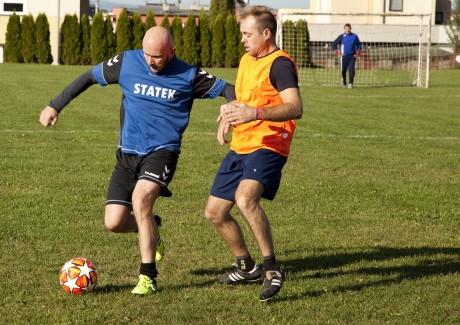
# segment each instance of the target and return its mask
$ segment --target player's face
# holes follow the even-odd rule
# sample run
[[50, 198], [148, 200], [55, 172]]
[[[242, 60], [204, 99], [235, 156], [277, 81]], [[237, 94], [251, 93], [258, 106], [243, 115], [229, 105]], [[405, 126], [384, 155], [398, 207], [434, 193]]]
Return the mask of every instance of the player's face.
[[173, 57], [175, 53], [175, 48], [158, 46], [152, 46], [143, 49], [144, 53], [144, 57], [151, 70], [156, 73], [162, 71], [169, 63]]
[[262, 33], [259, 31], [257, 22], [255, 18], [250, 16], [240, 21], [240, 30], [242, 34], [242, 38], [241, 41], [245, 49], [248, 54], [254, 57], [262, 56], [266, 54], [267, 40], [267, 32], [269, 36], [269, 32], [268, 29], [264, 30]]
[[344, 30], [346, 34], [350, 34], [351, 32], [351, 27], [347, 26], [346, 27], [345, 25]]

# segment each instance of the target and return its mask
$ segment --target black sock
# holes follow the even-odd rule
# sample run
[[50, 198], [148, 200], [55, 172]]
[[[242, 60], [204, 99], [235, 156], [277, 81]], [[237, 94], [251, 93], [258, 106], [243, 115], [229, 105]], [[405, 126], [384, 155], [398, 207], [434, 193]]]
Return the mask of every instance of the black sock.
[[248, 256], [237, 257], [237, 265], [238, 269], [249, 272], [250, 271], [254, 269], [255, 263], [251, 256], [250, 255], [246, 255]]
[[139, 270], [139, 274], [145, 275], [152, 279], [154, 279], [157, 277], [158, 273], [156, 268], [156, 264], [155, 262], [153, 263], [141, 263], [140, 266]]
[[278, 264], [277, 266], [276, 260], [274, 255], [270, 256], [265, 256], [263, 257], [264, 263], [264, 270], [267, 271], [278, 271], [279, 269]]

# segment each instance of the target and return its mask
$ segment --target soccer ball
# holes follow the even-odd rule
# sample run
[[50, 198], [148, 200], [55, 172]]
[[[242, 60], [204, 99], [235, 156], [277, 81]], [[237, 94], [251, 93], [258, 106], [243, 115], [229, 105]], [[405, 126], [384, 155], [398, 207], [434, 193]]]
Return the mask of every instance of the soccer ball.
[[97, 283], [97, 271], [94, 265], [88, 260], [84, 258], [72, 258], [65, 263], [60, 272], [59, 278], [61, 286], [67, 293], [74, 294], [82, 294], [87, 293], [93, 290]]

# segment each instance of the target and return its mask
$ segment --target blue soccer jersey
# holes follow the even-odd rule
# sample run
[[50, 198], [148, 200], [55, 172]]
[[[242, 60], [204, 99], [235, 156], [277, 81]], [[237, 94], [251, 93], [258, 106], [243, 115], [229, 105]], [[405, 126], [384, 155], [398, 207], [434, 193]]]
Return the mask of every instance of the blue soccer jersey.
[[145, 60], [143, 50], [133, 50], [121, 53], [99, 64], [92, 69], [93, 78], [102, 86], [110, 84], [119, 84], [123, 93], [121, 109], [121, 125], [119, 143], [122, 152], [142, 156], [160, 149], [165, 149], [180, 152], [182, 136], [189, 122], [189, 117], [194, 98], [215, 98], [221, 94], [225, 86], [226, 82], [209, 74], [195, 66], [189, 65], [176, 57], [161, 71], [157, 73], [152, 72]]
[[344, 33], [344, 34], [339, 35], [335, 41], [333, 43], [333, 50], [337, 51], [337, 47], [340, 43], [340, 52], [341, 52], [343, 56], [352, 56], [359, 53], [362, 49], [361, 43], [357, 35], [353, 33], [349, 33], [349, 34]]

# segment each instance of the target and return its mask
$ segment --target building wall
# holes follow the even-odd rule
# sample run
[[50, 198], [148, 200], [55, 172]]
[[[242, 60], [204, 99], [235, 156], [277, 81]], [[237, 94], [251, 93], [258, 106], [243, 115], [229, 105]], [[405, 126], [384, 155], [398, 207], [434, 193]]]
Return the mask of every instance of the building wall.
[[[333, 14], [345, 13], [390, 14], [432, 14], [431, 21], [434, 26], [436, 13], [442, 11], [444, 14], [444, 24], [450, 17], [451, 0], [403, 0], [403, 11], [390, 11], [390, 2], [393, 0], [355, 0], [351, 1], [339, 0], [310, 0], [310, 11], [317, 13], [335, 13]], [[417, 23], [418, 17], [412, 20], [402, 19], [398, 17], [388, 17], [382, 22], [382, 18], [372, 17], [363, 17], [354, 23], [369, 24], [375, 24], [379, 23], [392, 24], [410, 24]], [[317, 22], [320, 23], [339, 23], [340, 18], [336, 17], [331, 17], [319, 16]]]
[[18, 15], [22, 16], [31, 14], [36, 19], [37, 15], [41, 13], [45, 13], [47, 17], [50, 28], [50, 40], [53, 59], [53, 64], [57, 64], [57, 54], [58, 34], [57, 30], [58, 22], [59, 20], [59, 26], [63, 22], [65, 15], [69, 14], [71, 15], [76, 14], [79, 19], [84, 14], [89, 15], [89, 0], [20, 0], [7, 0], [9, 1], [0, 0], [0, 47], [4, 46], [8, 21], [11, 13], [3, 11], [3, 5], [5, 2], [12, 3], [23, 3], [23, 12], [17, 12]]

